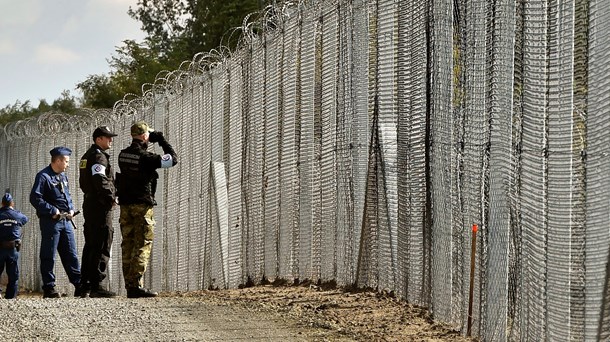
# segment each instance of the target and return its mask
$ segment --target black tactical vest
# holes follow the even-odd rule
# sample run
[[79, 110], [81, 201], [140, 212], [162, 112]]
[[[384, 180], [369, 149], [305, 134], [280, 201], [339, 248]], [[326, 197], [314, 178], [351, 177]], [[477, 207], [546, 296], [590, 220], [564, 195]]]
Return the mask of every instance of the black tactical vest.
[[126, 204], [146, 204], [155, 205], [154, 196], [158, 174], [155, 169], [142, 167], [142, 159], [146, 157], [150, 153], [146, 151], [144, 143], [134, 141], [130, 146], [120, 152], [118, 159], [118, 163], [121, 173], [118, 186], [119, 202], [121, 205]]

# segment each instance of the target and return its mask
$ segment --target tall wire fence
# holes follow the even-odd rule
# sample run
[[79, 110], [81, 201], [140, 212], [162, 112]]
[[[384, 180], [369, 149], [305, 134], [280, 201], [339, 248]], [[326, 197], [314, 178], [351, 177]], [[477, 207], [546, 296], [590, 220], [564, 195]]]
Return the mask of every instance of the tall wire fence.
[[[221, 50], [197, 55], [178, 70], [162, 74], [138, 96], [129, 95], [111, 111], [84, 112], [76, 117], [51, 113], [5, 126], [0, 142], [0, 183], [14, 192], [18, 207], [33, 218], [34, 212], [27, 199], [36, 172], [48, 164], [50, 148], [62, 144], [74, 149], [74, 161], [91, 145], [92, 128], [105, 123], [119, 133], [111, 152], [115, 167], [118, 150], [129, 144], [129, 127], [134, 120], [145, 120], [168, 137], [181, 159], [177, 166], [161, 173], [155, 211], [157, 224], [150, 267], [145, 277], [146, 285], [162, 291], [228, 288], [275, 279], [336, 283], [341, 286], [369, 287], [430, 308], [436, 320], [450, 323], [464, 332], [467, 323], [472, 223], [480, 226], [475, 264], [473, 332], [485, 340], [590, 340], [610, 338], [610, 292], [606, 269], [610, 243], [610, 115], [610, 2], [599, 0], [408, 0], [294, 1], [247, 18], [238, 33], [242, 40], [236, 51]], [[21, 285], [39, 289], [39, 232], [35, 220], [25, 228]], [[108, 281], [112, 290], [124, 291], [120, 263], [120, 235], [115, 212], [115, 240]], [[68, 170], [73, 198], [80, 205], [83, 196], [77, 187], [77, 167]], [[59, 270], [59, 284], [68, 284], [65, 275]], [[78, 231], [78, 245], [83, 247], [82, 233]]]

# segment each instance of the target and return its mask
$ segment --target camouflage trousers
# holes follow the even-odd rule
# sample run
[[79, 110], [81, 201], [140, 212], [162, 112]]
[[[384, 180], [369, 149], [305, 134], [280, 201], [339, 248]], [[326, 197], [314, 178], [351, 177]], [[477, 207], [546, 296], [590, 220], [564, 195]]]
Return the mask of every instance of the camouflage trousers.
[[122, 266], [125, 283], [125, 288], [138, 287], [143, 287], [143, 276], [146, 270], [149, 260], [151, 252], [154, 234], [154, 229], [153, 206], [145, 204], [120, 205], [120, 219], [119, 219], [122, 236], [122, 241], [121, 245], [122, 251]]

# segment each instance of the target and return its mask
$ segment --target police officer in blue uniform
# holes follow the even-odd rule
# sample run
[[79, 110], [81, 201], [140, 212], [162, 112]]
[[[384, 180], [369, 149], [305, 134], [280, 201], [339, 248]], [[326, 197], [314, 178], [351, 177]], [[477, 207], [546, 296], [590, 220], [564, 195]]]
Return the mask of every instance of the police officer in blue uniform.
[[55, 276], [53, 272], [56, 250], [59, 254], [61, 261], [70, 281], [75, 287], [75, 296], [81, 296], [81, 273], [78, 258], [72, 218], [74, 214], [74, 206], [70, 195], [67, 176], [64, 172], [69, 165], [70, 156], [72, 151], [66, 147], [55, 147], [50, 151], [51, 157], [51, 164], [40, 171], [36, 176], [30, 195], [30, 202], [35, 209], [40, 221], [40, 227], [42, 235], [40, 253], [40, 267], [43, 284], [43, 298], [57, 298], [61, 296], [55, 289]]
[[8, 278], [8, 282], [5, 294], [6, 299], [16, 298], [18, 290], [19, 268], [19, 253], [21, 242], [21, 227], [28, 222], [28, 218], [19, 211], [14, 209], [14, 202], [11, 194], [7, 192], [2, 198], [0, 212], [0, 274], [4, 271], [5, 265]]

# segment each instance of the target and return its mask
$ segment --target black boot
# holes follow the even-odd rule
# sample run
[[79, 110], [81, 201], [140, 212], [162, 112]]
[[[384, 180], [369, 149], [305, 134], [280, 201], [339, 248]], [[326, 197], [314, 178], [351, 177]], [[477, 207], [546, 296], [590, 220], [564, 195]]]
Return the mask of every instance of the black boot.
[[158, 293], [147, 289], [142, 287], [134, 287], [130, 288], [127, 288], [127, 298], [146, 298], [155, 297], [159, 294]]
[[48, 288], [43, 288], [43, 298], [60, 298], [61, 296], [55, 289], [54, 287], [46, 287]]
[[75, 286], [75, 288], [74, 297], [87, 298], [88, 298], [91, 291], [91, 287], [90, 284], [86, 283], [82, 283], [78, 286]]
[[79, 297], [83, 298], [86, 297], [87, 293], [86, 290], [86, 286], [85, 286], [81, 284], [74, 284], [75, 288], [74, 295], [74, 297]]
[[111, 298], [116, 297], [116, 293], [106, 290], [98, 284], [99, 285], [96, 285], [92, 286], [90, 294], [91, 299], [92, 298]]

